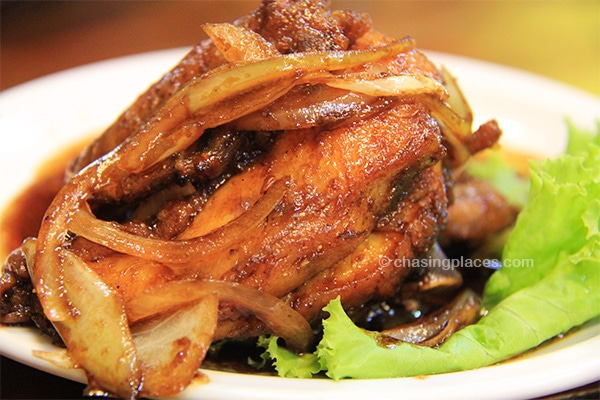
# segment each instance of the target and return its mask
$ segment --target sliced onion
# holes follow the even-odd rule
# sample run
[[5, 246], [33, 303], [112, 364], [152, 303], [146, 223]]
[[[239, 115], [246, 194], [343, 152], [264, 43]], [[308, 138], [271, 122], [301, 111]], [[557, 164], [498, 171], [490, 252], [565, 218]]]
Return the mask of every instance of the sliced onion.
[[451, 109], [467, 123], [472, 124], [473, 118], [473, 113], [471, 108], [456, 80], [449, 70], [442, 65], [441, 68], [443, 82], [448, 94], [447, 102]]
[[427, 95], [419, 97], [419, 100], [427, 106], [431, 114], [437, 121], [442, 132], [443, 136], [446, 141], [450, 155], [447, 160], [455, 167], [462, 165], [469, 158], [471, 154], [466, 144], [471, 134], [471, 125], [470, 121], [465, 120], [460, 116], [444, 101], [437, 97]]
[[417, 282], [405, 283], [403, 289], [403, 293], [410, 297], [417, 296], [421, 297], [428, 292], [433, 293], [433, 296], [438, 297], [443, 293], [452, 293], [458, 290], [463, 283], [463, 278], [460, 272], [453, 267], [450, 259], [446, 256], [437, 240], [423, 258], [428, 261], [423, 268], [422, 273]]
[[89, 240], [121, 253], [139, 257], [148, 260], [163, 262], [169, 264], [184, 264], [216, 251], [239, 240], [250, 230], [263, 221], [281, 200], [286, 189], [286, 180], [278, 180], [271, 185], [260, 199], [247, 211], [239, 217], [223, 226], [203, 236], [186, 240], [165, 240], [141, 236], [127, 232], [118, 223], [99, 220], [92, 213], [89, 207], [85, 208], [74, 214], [67, 224], [67, 228], [72, 232]]
[[31, 354], [35, 357], [48, 362], [59, 368], [64, 369], [73, 369], [78, 367], [71, 358], [67, 349], [59, 349], [51, 351], [46, 351], [33, 349]]
[[216, 295], [220, 302], [232, 303], [238, 308], [249, 311], [266, 324], [273, 334], [283, 338], [290, 347], [303, 351], [307, 349], [313, 338], [313, 331], [306, 319], [281, 300], [267, 293], [251, 287], [230, 282], [199, 280], [188, 280], [186, 281], [173, 281], [144, 292], [130, 299], [125, 306], [128, 319], [133, 324], [144, 319], [174, 311], [208, 295]]
[[235, 129], [252, 131], [263, 130], [267, 131], [304, 129], [313, 127], [330, 125], [341, 120], [348, 122], [366, 118], [372, 113], [377, 111], [388, 103], [388, 100], [359, 93], [350, 92], [323, 85], [311, 85], [309, 86], [297, 86], [285, 95], [265, 108], [240, 118], [232, 123]]
[[218, 298], [214, 295], [209, 295], [197, 301], [191, 306], [182, 308], [175, 312], [158, 319], [139, 324], [131, 328], [139, 362], [141, 366], [144, 382], [140, 395], [152, 397], [163, 397], [177, 394], [190, 384], [197, 374], [212, 341], [218, 318]]
[[63, 260], [64, 286], [72, 308], [72, 313], [67, 319], [53, 323], [67, 346], [70, 357], [78, 367], [84, 369], [88, 377], [88, 383], [92, 388], [97, 387], [124, 398], [133, 398], [137, 396], [142, 380], [135, 349], [120, 297], [110, 288], [100, 280], [99, 276], [74, 254], [63, 250], [61, 256]]
[[38, 235], [35, 254], [31, 263], [28, 259], [28, 268], [39, 299], [47, 318], [51, 321], [59, 321], [68, 318], [71, 311], [71, 307], [64, 290], [62, 266], [63, 261], [60, 256], [63, 244], [67, 238], [67, 231], [66, 224], [73, 214], [79, 209], [93, 182], [84, 175], [77, 175], [67, 182], [52, 201], [45, 214]]
[[437, 97], [431, 96], [423, 96], [418, 99], [429, 106], [431, 114], [437, 119], [443, 122], [452, 132], [458, 141], [462, 141], [466, 137], [471, 134], [471, 126], [470, 122], [465, 120], [454, 111], [448, 104]]
[[342, 76], [328, 75], [322, 79], [324, 85], [313, 85], [305, 90], [299, 86], [265, 108], [236, 120], [234, 124], [236, 129], [247, 130], [287, 130], [302, 129], [325, 125], [339, 120], [358, 119], [366, 118], [370, 113], [375, 112], [382, 106], [387, 105], [389, 97], [409, 97], [417, 95], [434, 95], [442, 99], [448, 97], [444, 86], [434, 79], [421, 75], [406, 75], [381, 77], [373, 79], [369, 78], [364, 78], [359, 74], [350, 74]]
[[217, 48], [222, 54], [228, 62], [250, 61], [262, 59], [278, 55], [279, 53], [275, 46], [269, 42], [256, 32], [230, 23], [219, 23], [215, 24], [207, 24], [203, 25], [203, 29], [211, 39]]
[[423, 75], [395, 75], [374, 79], [366, 79], [354, 80], [348, 76], [338, 77], [327, 79], [325, 83], [329, 86], [377, 97], [385, 96], [404, 97], [419, 95], [433, 95], [441, 99], [447, 98], [447, 92], [443, 85], [434, 79]]
[[[476, 294], [468, 288], [455, 298], [450, 304], [435, 312], [412, 323], [385, 330], [380, 333], [385, 337], [390, 338], [403, 342], [406, 342], [431, 347], [437, 346], [444, 342], [449, 336], [463, 327], [471, 324], [475, 322], [477, 318], [479, 309], [479, 300]], [[389, 347], [393, 347], [397, 344], [388, 340], [383, 340]]]

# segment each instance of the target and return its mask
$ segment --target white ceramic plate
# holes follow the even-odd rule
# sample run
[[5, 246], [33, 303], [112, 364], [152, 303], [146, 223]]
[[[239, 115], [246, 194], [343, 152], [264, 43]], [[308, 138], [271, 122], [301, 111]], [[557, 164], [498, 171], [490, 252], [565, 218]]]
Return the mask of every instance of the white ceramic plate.
[[[193, 384], [179, 397], [199, 399], [342, 399], [364, 397], [423, 399], [439, 398], [456, 399], [532, 398], [562, 391], [600, 379], [600, 321], [587, 323], [584, 328], [560, 340], [511, 361], [476, 370], [425, 377], [376, 380], [348, 380], [337, 382], [324, 379], [300, 380], [209, 371], [210, 383], [206, 385]], [[47, 159], [69, 143], [95, 132], [100, 132], [140, 93], [180, 59], [186, 50], [175, 49], [112, 60], [58, 73], [0, 93], [0, 130], [4, 144], [0, 150], [1, 207], [17, 194], [34, 177], [41, 160]], [[447, 66], [457, 78], [473, 108], [478, 122], [495, 117], [506, 131], [502, 141], [509, 146], [551, 156], [561, 152], [566, 142], [566, 130], [564, 120], [567, 116], [580, 125], [591, 128], [600, 117], [600, 99], [569, 87], [525, 72], [487, 63], [439, 53], [429, 53], [434, 60]], [[50, 345], [31, 328], [0, 327], [0, 351], [3, 355], [46, 372], [83, 382], [84, 377], [81, 371], [63, 370], [32, 356], [32, 349], [53, 349]]]

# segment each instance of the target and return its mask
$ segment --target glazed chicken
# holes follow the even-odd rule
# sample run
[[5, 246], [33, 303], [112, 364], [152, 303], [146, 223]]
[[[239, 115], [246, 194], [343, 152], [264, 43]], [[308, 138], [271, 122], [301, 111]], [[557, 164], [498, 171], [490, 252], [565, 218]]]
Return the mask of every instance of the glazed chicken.
[[[127, 398], [170, 395], [183, 389], [194, 378], [210, 344], [218, 340], [276, 334], [294, 351], [308, 351], [322, 318], [321, 309], [338, 295], [350, 313], [428, 291], [427, 285], [415, 285], [416, 280], [432, 284], [448, 304], [456, 295], [462, 279], [456, 270], [443, 276], [380, 260], [418, 259], [439, 251], [436, 241], [446, 227], [448, 209], [453, 204], [451, 175], [473, 154], [495, 144], [501, 131], [493, 120], [472, 132], [470, 110], [448, 72], [435, 67], [410, 39], [394, 40], [372, 29], [368, 16], [348, 11], [332, 11], [324, 1], [265, 0], [255, 12], [231, 24], [205, 25], [209, 39], [195, 46], [183, 60], [144, 93], [110, 127], [69, 165], [63, 186], [47, 210], [37, 238], [30, 238], [5, 261], [2, 282], [4, 323], [17, 321], [9, 296], [29, 275], [44, 316], [65, 344], [69, 358], [87, 373], [91, 393], [102, 391]], [[448, 334], [443, 326], [429, 336], [412, 340], [434, 346]], [[415, 325], [390, 331], [390, 336], [406, 338]], [[461, 324], [471, 323], [477, 316], [471, 311]]]

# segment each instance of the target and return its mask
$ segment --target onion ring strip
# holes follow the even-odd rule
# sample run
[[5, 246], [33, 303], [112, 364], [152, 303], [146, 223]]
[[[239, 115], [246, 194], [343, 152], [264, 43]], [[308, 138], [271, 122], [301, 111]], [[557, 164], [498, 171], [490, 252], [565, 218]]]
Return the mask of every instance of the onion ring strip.
[[[204, 75], [195, 78], [182, 89], [166, 101], [153, 118], [141, 129], [125, 140], [119, 147], [124, 146], [120, 168], [131, 173], [138, 173], [165, 159], [172, 154], [185, 149], [200, 137], [205, 129], [233, 121], [241, 116], [262, 108], [284, 94], [297, 84], [311, 81], [328, 75], [328, 71], [340, 70], [391, 57], [414, 47], [414, 41], [409, 38], [377, 49], [349, 51], [331, 51], [304, 53], [295, 53], [272, 57], [252, 62], [227, 64]], [[192, 133], [187, 128], [182, 131], [178, 128], [195, 116], [201, 117], [203, 121], [194, 123], [199, 129]], [[232, 107], [222, 106], [230, 102]], [[247, 95], [253, 100], [244, 99]]]
[[176, 395], [196, 377], [203, 374], [197, 370], [202, 363], [213, 340], [214, 333], [218, 320], [218, 298], [213, 295], [201, 299], [189, 307], [184, 307], [171, 314], [167, 315], [163, 318], [139, 324], [131, 328], [133, 339], [143, 378], [143, 385], [139, 396], [148, 397], [163, 397]]
[[285, 96], [272, 103], [267, 107], [238, 119], [232, 123], [233, 129], [253, 131], [262, 130], [268, 131], [305, 129], [319, 126], [328, 125], [341, 120], [348, 121], [365, 118], [383, 108], [388, 103], [387, 99], [330, 87], [326, 85], [312, 85], [311, 92], [308, 96], [303, 92], [295, 93], [290, 92]]
[[455, 167], [462, 165], [470, 157], [470, 152], [466, 144], [468, 136], [471, 134], [471, 122], [462, 118], [443, 100], [429, 95], [419, 96], [419, 100], [428, 107], [431, 114], [439, 123], [444, 139], [447, 141], [447, 146], [451, 148], [454, 152], [452, 162]]
[[203, 29], [213, 42], [216, 48], [218, 49], [228, 62], [247, 61], [262, 59], [280, 54], [274, 45], [257, 33], [249, 29], [230, 23], [213, 23], [203, 25]]
[[54, 324], [67, 346], [70, 357], [77, 366], [85, 370], [91, 387], [97, 386], [108, 390], [112, 393], [126, 399], [136, 397], [142, 382], [135, 346], [129, 328], [121, 297], [111, 288], [106, 285], [95, 272], [91, 269], [75, 254], [65, 249], [61, 249], [64, 266], [63, 270], [65, 290], [71, 295], [69, 299], [73, 312], [72, 317]]
[[433, 95], [441, 99], [445, 99], [448, 95], [444, 86], [435, 79], [422, 75], [395, 75], [372, 79], [355, 79], [351, 74], [329, 79], [325, 82], [328, 86], [346, 90], [351, 92], [364, 94], [376, 97], [386, 96], [403, 97], [426, 94]]
[[243, 235], [252, 229], [266, 218], [281, 200], [286, 190], [287, 183], [285, 179], [280, 179], [272, 184], [258, 201], [247, 211], [237, 218], [221, 227], [203, 236], [185, 240], [165, 240], [140, 236], [127, 232], [116, 223], [97, 219], [88, 207], [83, 208], [72, 217], [67, 223], [67, 227], [70, 231], [91, 241], [127, 255], [136, 256], [148, 260], [162, 262], [170, 265], [177, 264], [189, 263], [201, 257], [216, 251], [241, 239]]
[[131, 298], [125, 305], [126, 314], [131, 324], [162, 314], [173, 311], [196, 301], [208, 295], [214, 294], [218, 296], [220, 302], [232, 303], [240, 308], [250, 311], [271, 329], [273, 334], [286, 340], [287, 344], [294, 349], [301, 351], [306, 351], [314, 336], [310, 325], [304, 317], [278, 298], [255, 288], [230, 282], [199, 280], [189, 280], [187, 281], [173, 281], [146, 291]]

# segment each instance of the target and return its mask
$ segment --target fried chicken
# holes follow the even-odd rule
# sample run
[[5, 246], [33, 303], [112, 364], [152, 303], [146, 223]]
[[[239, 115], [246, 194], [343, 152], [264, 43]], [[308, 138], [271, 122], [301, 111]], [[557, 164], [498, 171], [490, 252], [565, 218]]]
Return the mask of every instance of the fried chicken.
[[[186, 386], [211, 342], [225, 338], [247, 338], [267, 333], [282, 334], [291, 346], [306, 350], [323, 306], [339, 295], [348, 310], [371, 301], [397, 298], [411, 269], [380, 261], [420, 258], [429, 252], [445, 226], [452, 197], [447, 170], [459, 166], [470, 154], [495, 143], [501, 132], [493, 122], [472, 133], [470, 115], [454, 111], [445, 88], [450, 78], [413, 47], [411, 39], [397, 41], [372, 29], [368, 16], [347, 11], [331, 11], [325, 2], [310, 0], [268, 0], [253, 13], [231, 24], [208, 25], [205, 30], [211, 38], [195, 46], [183, 60], [138, 98], [115, 122], [74, 160], [67, 172], [65, 183], [48, 210], [37, 237], [23, 245], [21, 262], [29, 265], [35, 290], [46, 316], [58, 330], [75, 361], [85, 369], [94, 385], [119, 396], [168, 395]], [[160, 353], [155, 360], [144, 343], [165, 339], [151, 336], [173, 333], [157, 327], [167, 317], [190, 329], [185, 350], [177, 339], [177, 351], [194, 353], [172, 383], [159, 378], [175, 353]], [[113, 324], [122, 328], [100, 344], [111, 348], [110, 357], [100, 360], [80, 349], [90, 344], [85, 329]], [[90, 297], [113, 318], [106, 325], [82, 299]], [[15, 271], [5, 265], [3, 295], [16, 285]], [[203, 328], [200, 321], [185, 323], [187, 314], [205, 316], [211, 323]], [[113, 371], [108, 367], [111, 359], [129, 361], [128, 368]], [[98, 291], [84, 296], [83, 283], [92, 281]], [[72, 317], [77, 303], [82, 316]]]

